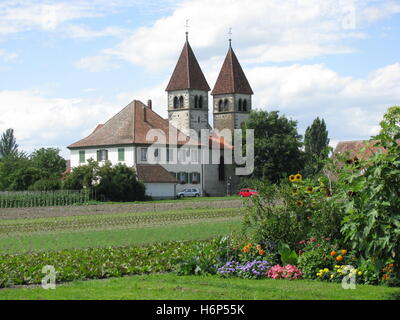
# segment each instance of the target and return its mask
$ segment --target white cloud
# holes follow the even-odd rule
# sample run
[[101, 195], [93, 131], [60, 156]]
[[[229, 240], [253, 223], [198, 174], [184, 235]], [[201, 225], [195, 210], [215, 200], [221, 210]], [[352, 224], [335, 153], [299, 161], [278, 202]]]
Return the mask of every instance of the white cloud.
[[341, 76], [332, 70], [323, 65], [294, 65], [286, 67], [258, 67], [247, 69], [246, 73], [255, 93], [253, 106], [269, 110], [279, 110], [284, 114], [288, 115], [299, 121], [300, 129], [304, 130], [317, 116], [325, 119], [334, 139], [348, 140], [355, 139], [365, 139], [379, 131], [379, 122], [388, 107], [400, 103], [400, 63], [396, 63], [371, 72], [365, 79]]
[[73, 99], [55, 98], [47, 98], [38, 92], [24, 91], [0, 91], [0, 132], [4, 132], [8, 128], [13, 128], [16, 135], [17, 141], [23, 149], [31, 151], [42, 146], [57, 145], [64, 143], [64, 147], [84, 137], [84, 134], [89, 132], [99, 123], [103, 122], [119, 111], [123, 106], [106, 102], [102, 100], [93, 100], [77, 98]]
[[68, 36], [72, 38], [83, 39], [90, 39], [104, 37], [115, 37], [119, 38], [123, 37], [123, 35], [127, 33], [127, 30], [122, 28], [116, 27], [107, 27], [101, 30], [94, 30], [90, 29], [86, 26], [82, 25], [69, 25], [65, 27], [65, 32]]
[[17, 54], [13, 52], [9, 52], [5, 50], [1, 49], [0, 50], [0, 60], [2, 60], [6, 62], [14, 61], [18, 56]]
[[119, 68], [119, 66], [115, 64], [110, 62], [110, 57], [106, 56], [93, 56], [91, 57], [86, 57], [81, 59], [75, 63], [75, 66], [79, 69], [86, 70], [92, 72], [96, 72], [113, 70], [114, 69]]
[[368, 9], [383, 12], [375, 18], [382, 18], [397, 13], [397, 5], [383, 6], [373, 1], [311, 0], [303, 1], [291, 0], [287, 1], [275, 0], [264, 1], [244, 0], [193, 0], [183, 2], [171, 15], [159, 19], [148, 27], [140, 27], [115, 47], [108, 49], [106, 53], [145, 67], [151, 70], [159, 70], [173, 66], [184, 39], [183, 26], [186, 19], [190, 17], [190, 39], [201, 59], [207, 54], [218, 51], [227, 46], [227, 32], [229, 27], [233, 26], [233, 43], [243, 62], [261, 63], [269, 61], [298, 61], [323, 55], [343, 53], [352, 53], [354, 49], [345, 44], [344, 40], [356, 38], [366, 38], [361, 29], [362, 24], [373, 20], [367, 13]]

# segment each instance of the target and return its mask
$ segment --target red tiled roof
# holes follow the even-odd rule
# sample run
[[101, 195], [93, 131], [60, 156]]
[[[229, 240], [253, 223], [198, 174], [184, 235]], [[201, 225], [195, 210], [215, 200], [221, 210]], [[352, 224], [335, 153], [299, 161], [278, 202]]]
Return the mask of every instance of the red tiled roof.
[[[134, 144], [152, 144], [155, 140], [147, 140], [146, 136], [149, 130], [154, 129], [161, 130], [165, 135], [167, 144], [169, 140], [169, 129], [174, 135], [178, 137], [177, 145], [185, 144], [190, 138], [168, 123], [169, 121], [161, 117], [156, 113], [141, 102], [134, 100], [127, 106], [103, 125], [98, 125], [94, 131], [87, 137], [68, 146], [69, 149], [87, 147]], [[197, 142], [193, 141], [189, 145], [197, 145]]]
[[171, 91], [185, 89], [194, 89], [207, 91], [211, 90], [208, 84], [200, 67], [191, 47], [188, 41], [186, 41], [182, 51], [168, 85], [165, 91]]
[[224, 94], [236, 93], [247, 94], [254, 94], [251, 87], [237, 58], [232, 48], [230, 47], [220, 72], [213, 90], [211, 94], [213, 95]]
[[[375, 145], [379, 142], [376, 140], [368, 141], [358, 140], [353, 141], [343, 141], [338, 143], [333, 153], [334, 157], [340, 154], [347, 154], [351, 158], [358, 157], [365, 160], [373, 156], [376, 152], [381, 151], [385, 152], [384, 148], [380, 146]], [[397, 140], [398, 144], [400, 145], [400, 140]], [[360, 151], [365, 148], [362, 152]]]
[[136, 165], [136, 171], [138, 179], [139, 180], [146, 183], [178, 183], [177, 179], [170, 174], [165, 168], [160, 165], [156, 165], [152, 164], [154, 165]]

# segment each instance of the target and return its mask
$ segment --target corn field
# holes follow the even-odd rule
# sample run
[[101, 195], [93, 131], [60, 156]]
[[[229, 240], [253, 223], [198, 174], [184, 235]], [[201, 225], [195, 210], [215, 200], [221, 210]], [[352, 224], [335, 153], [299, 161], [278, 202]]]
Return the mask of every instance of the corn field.
[[0, 208], [19, 208], [34, 207], [57, 206], [64, 206], [87, 202], [96, 199], [95, 195], [93, 191], [89, 190], [73, 191], [75, 190], [62, 190], [58, 191], [38, 191], [4, 192], [0, 192]]

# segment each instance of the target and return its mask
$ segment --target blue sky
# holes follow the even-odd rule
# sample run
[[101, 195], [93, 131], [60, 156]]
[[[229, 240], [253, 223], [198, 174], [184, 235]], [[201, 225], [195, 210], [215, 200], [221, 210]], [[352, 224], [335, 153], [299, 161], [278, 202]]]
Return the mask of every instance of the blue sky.
[[189, 19], [189, 39], [210, 86], [213, 87], [227, 50], [228, 30], [232, 27], [233, 46], [254, 91], [254, 106], [259, 109], [276, 110], [298, 121], [300, 133], [318, 116], [325, 119], [333, 145], [340, 140], [366, 139], [377, 132], [379, 122], [388, 106], [400, 103], [400, 0], [377, 1], [305, 0], [301, 1], [255, 0], [189, 0], [185, 1], [105, 0], [77, 0], [63, 1], [41, 0], [0, 0], [0, 133], [9, 127], [14, 128], [19, 143], [27, 152], [42, 147], [59, 147], [68, 159], [66, 146], [90, 133], [98, 123], [102, 123], [119, 111], [133, 99], [147, 100], [152, 98], [155, 111], [166, 117], [166, 97], [165, 88], [183, 45], [185, 36], [185, 20]]

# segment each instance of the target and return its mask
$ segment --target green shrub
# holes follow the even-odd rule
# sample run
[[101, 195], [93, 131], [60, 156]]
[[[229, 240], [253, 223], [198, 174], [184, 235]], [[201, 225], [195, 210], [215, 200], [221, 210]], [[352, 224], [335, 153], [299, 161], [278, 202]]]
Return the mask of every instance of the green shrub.
[[227, 261], [229, 249], [228, 243], [229, 239], [227, 236], [222, 238], [218, 238], [208, 242], [197, 242], [183, 252], [175, 262], [174, 270], [179, 275], [208, 274], [215, 274], [218, 268], [224, 264]]
[[145, 187], [143, 183], [137, 180], [135, 169], [129, 167], [124, 164], [118, 164], [114, 166], [108, 161], [103, 165], [101, 166], [96, 162], [90, 159], [87, 165], [83, 165], [76, 168], [64, 178], [63, 189], [74, 190], [89, 189], [95, 192], [97, 200], [104, 201], [136, 201], [145, 200]]
[[304, 278], [309, 279], [314, 279], [318, 277], [316, 275], [320, 269], [329, 268], [333, 266], [333, 260], [329, 258], [325, 249], [321, 247], [314, 247], [307, 250], [300, 255], [298, 259], [298, 267], [303, 273]]
[[59, 179], [41, 179], [35, 182], [35, 183], [28, 188], [28, 190], [33, 191], [51, 191], [60, 190], [61, 188], [61, 180]]
[[[391, 107], [381, 123], [381, 133], [370, 140], [369, 148], [373, 145], [381, 150], [376, 150], [373, 156], [366, 159], [361, 156], [355, 158], [347, 159], [339, 177], [340, 188], [337, 197], [343, 199], [343, 208], [345, 212], [342, 231], [346, 237], [346, 241], [366, 259], [371, 259], [376, 266], [376, 273], [387, 263], [391, 260], [400, 265], [400, 147], [399, 143], [400, 135], [400, 107]], [[400, 279], [399, 270], [396, 275]]]

